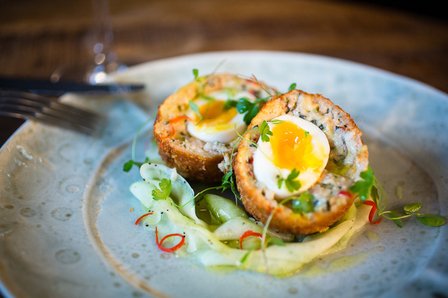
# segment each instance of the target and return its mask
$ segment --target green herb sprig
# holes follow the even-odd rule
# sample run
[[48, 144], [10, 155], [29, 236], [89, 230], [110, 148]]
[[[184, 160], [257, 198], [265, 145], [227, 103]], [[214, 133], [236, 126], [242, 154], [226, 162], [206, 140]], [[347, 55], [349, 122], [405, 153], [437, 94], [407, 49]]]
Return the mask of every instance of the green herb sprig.
[[172, 186], [171, 181], [171, 180], [164, 178], [163, 178], [159, 184], [160, 189], [157, 189], [157, 188], [152, 191], [152, 195], [154, 199], [154, 200], [158, 201], [161, 200], [165, 200], [169, 198], [171, 191]]
[[149, 158], [146, 158], [144, 162], [139, 162], [135, 161], [135, 157], [136, 145], [140, 131], [147, 125], [155, 118], [155, 114], [154, 114], [145, 122], [141, 125], [137, 131], [135, 136], [134, 137], [132, 145], [132, 150], [131, 154], [132, 158], [123, 165], [123, 171], [125, 172], [129, 172], [134, 165], [138, 166], [139, 168], [145, 163], [149, 162]]
[[292, 203], [292, 209], [294, 213], [306, 213], [313, 212], [314, 210], [314, 202], [315, 200], [313, 195], [307, 191], [303, 191], [299, 196], [300, 197], [293, 197], [294, 199]]
[[248, 99], [249, 98], [244, 97], [237, 100], [232, 99], [228, 99], [224, 105], [223, 108], [224, 110], [229, 109], [235, 107], [240, 114], [245, 114], [243, 119], [247, 126], [248, 125], [249, 125], [252, 119], [258, 114], [259, 110], [259, 104], [267, 101], [270, 98], [259, 98], [257, 99], [253, 102]]
[[194, 79], [197, 80], [198, 79], [199, 71], [198, 69], [194, 69], [192, 70], [194, 77]]
[[265, 142], [269, 142], [270, 140], [270, 136], [273, 136], [273, 134], [268, 124], [264, 119], [263, 121], [259, 128], [260, 132], [260, 136], [262, 141]]
[[189, 103], [189, 105], [192, 111], [198, 115], [200, 120], [199, 121], [199, 122], [203, 120], [203, 117], [200, 112], [198, 105], [194, 102], [190, 100]]
[[295, 83], [293, 83], [289, 86], [288, 91], [288, 92], [296, 88], [297, 84]]
[[387, 199], [384, 190], [379, 182], [374, 175], [370, 167], [359, 175], [364, 179], [356, 182], [350, 189], [353, 193], [357, 193], [361, 200], [364, 201], [370, 196], [377, 208], [377, 216], [385, 218], [394, 221], [400, 229], [403, 226], [402, 219], [412, 217], [416, 217], [419, 222], [427, 226], [437, 227], [445, 224], [448, 217], [446, 216], [423, 213], [417, 212], [422, 208], [422, 204], [418, 203], [412, 203], [403, 207], [404, 214], [394, 210], [385, 210], [387, 205]]
[[295, 192], [293, 191], [298, 190], [301, 188], [301, 184], [299, 180], [295, 180], [299, 175], [300, 173], [301, 172], [294, 168], [287, 177], [286, 179], [282, 177], [279, 177], [278, 182], [278, 187], [280, 190], [284, 181], [285, 185], [289, 192]]

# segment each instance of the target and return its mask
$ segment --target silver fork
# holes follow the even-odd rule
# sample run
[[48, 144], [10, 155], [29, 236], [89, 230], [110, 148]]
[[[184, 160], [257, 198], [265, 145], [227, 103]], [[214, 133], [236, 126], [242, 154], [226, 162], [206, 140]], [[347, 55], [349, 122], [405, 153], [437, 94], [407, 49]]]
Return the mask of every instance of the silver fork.
[[0, 115], [24, 119], [30, 119], [65, 128], [74, 130], [85, 134], [92, 135], [98, 130], [104, 117], [99, 114], [72, 106], [60, 102], [54, 99], [35, 94], [17, 91], [0, 90]]

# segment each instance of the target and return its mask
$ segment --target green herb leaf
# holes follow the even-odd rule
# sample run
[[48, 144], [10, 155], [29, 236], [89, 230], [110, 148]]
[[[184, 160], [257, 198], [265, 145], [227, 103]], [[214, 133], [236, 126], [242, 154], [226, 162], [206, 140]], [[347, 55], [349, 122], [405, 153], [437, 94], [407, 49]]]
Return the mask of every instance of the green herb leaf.
[[129, 172], [134, 164], [134, 161], [132, 160], [130, 160], [124, 164], [123, 167], [123, 171], [128, 172]]
[[301, 184], [299, 180], [295, 180], [293, 179], [297, 178], [300, 172], [298, 171], [294, 168], [291, 172], [286, 179], [282, 178], [280, 178], [278, 184], [278, 185], [280, 189], [284, 181], [285, 183], [285, 185], [289, 192], [294, 192], [295, 190], [299, 190], [301, 186]]
[[309, 132], [307, 131], [305, 131], [305, 137], [306, 139], [309, 134]]
[[261, 136], [261, 140], [264, 142], [269, 142], [270, 138], [269, 136], [272, 136], [273, 134], [267, 122], [264, 120], [260, 126], [259, 128]]
[[301, 193], [299, 197], [296, 197], [293, 201], [293, 205], [292, 209], [294, 213], [308, 213], [314, 211], [314, 196], [307, 191]]
[[238, 102], [236, 100], [228, 99], [225, 103], [223, 107], [223, 110], [227, 110], [231, 108], [236, 107]]
[[144, 162], [137, 162], [133, 160], [130, 160], [123, 165], [123, 171], [128, 172], [130, 171], [134, 164], [135, 165], [139, 167], [140, 167], [145, 163], [149, 162], [149, 158], [146, 158]]
[[296, 88], [297, 84], [296, 86], [296, 83], [293, 83], [289, 86], [288, 91], [290, 91]]
[[249, 125], [252, 119], [258, 114], [259, 110], [258, 106], [257, 105], [253, 105], [245, 115], [243, 119], [245, 121], [246, 125]]
[[392, 218], [398, 218], [396, 219], [392, 219], [397, 225], [397, 226], [401, 228], [403, 227], [403, 223], [402, 223], [401, 219], [398, 219], [402, 216], [401, 215], [394, 211], [390, 211], [390, 214]]
[[430, 215], [428, 216], [417, 216], [418, 221], [423, 224], [427, 226], [437, 227], [445, 224], [445, 221], [441, 218], [436, 216], [432, 216]]
[[251, 248], [243, 257], [240, 261], [241, 264], [245, 264], [243, 263], [248, 259], [249, 255], [257, 248]]
[[163, 178], [159, 184], [160, 189], [157, 189], [157, 188], [152, 191], [152, 195], [154, 199], [154, 200], [158, 201], [160, 200], [164, 200], [168, 199], [171, 191], [171, 180], [164, 178]]
[[200, 113], [198, 105], [194, 102], [193, 101], [189, 101], [189, 105], [192, 110], [200, 117], [200, 120], [204, 119], [203, 118], [201, 114]]
[[199, 72], [198, 69], [193, 69], [192, 71], [195, 79], [199, 78], [198, 77]]
[[409, 204], [405, 206], [404, 205], [404, 210], [406, 214], [409, 214], [414, 213], [421, 209], [422, 205], [423, 204], [417, 203], [411, 203], [413, 204]]
[[236, 106], [238, 113], [242, 114], [246, 113], [243, 119], [247, 125], [249, 125], [252, 119], [259, 113], [258, 103], [265, 100], [263, 99], [258, 99], [254, 102], [252, 102], [247, 98], [243, 97], [243, 98], [238, 99]]
[[360, 177], [364, 179], [365, 180], [360, 180], [355, 183], [350, 189], [353, 193], [357, 193], [361, 200], [361, 201], [365, 201], [368, 197], [371, 192], [372, 188], [374, 184], [374, 175], [369, 165], [368, 170], [361, 172]]
[[223, 176], [222, 181], [221, 188], [222, 186], [222, 192], [223, 192], [232, 186], [231, 185], [231, 184], [233, 180], [233, 173], [234, 172], [230, 171]]
[[245, 97], [238, 99], [236, 106], [237, 110], [240, 114], [243, 114], [249, 110], [253, 105], [253, 103], [247, 98], [243, 98]]

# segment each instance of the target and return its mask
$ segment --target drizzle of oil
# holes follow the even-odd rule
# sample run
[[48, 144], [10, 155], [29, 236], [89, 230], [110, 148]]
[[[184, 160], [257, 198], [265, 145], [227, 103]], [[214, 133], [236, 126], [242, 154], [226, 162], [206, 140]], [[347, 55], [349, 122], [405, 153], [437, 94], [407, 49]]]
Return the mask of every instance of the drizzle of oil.
[[396, 196], [400, 199], [404, 198], [403, 197], [403, 188], [401, 186], [397, 186], [396, 189]]
[[356, 266], [364, 262], [370, 256], [371, 252], [362, 252], [357, 254], [349, 256], [344, 256], [333, 260], [326, 266], [320, 266], [314, 262], [302, 270], [299, 274], [301, 277], [310, 278], [316, 277], [345, 270]]
[[223, 274], [227, 274], [235, 272], [239, 270], [236, 266], [229, 266], [221, 265], [219, 266], [210, 266], [204, 267], [209, 271], [214, 273]]
[[364, 234], [370, 241], [371, 242], [377, 242], [379, 239], [379, 235], [377, 233], [370, 231], [365, 231]]

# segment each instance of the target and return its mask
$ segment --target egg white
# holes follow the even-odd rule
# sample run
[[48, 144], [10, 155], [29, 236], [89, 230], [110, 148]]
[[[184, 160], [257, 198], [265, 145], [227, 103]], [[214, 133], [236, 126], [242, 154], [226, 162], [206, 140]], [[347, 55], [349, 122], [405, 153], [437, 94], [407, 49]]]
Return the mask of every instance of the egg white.
[[[187, 125], [187, 129], [190, 135], [194, 136], [196, 138], [206, 142], [212, 142], [217, 141], [223, 143], [229, 143], [238, 137], [236, 130], [240, 135], [246, 130], [247, 126], [243, 119], [244, 119], [244, 114], [237, 113], [233, 119], [226, 124], [215, 126], [199, 126], [195, 123], [189, 122]], [[237, 99], [245, 97], [252, 101], [256, 99], [254, 95], [246, 91], [233, 92], [229, 89], [207, 95], [215, 100], [225, 101], [229, 99]], [[199, 99], [194, 101], [199, 107], [205, 104], [209, 101], [205, 99]], [[187, 115], [193, 119], [195, 116], [194, 112], [190, 111]]]
[[[273, 151], [270, 142], [262, 142], [261, 137], [257, 143], [258, 147], [253, 156], [253, 162], [254, 174], [257, 180], [265, 185], [270, 191], [274, 192], [276, 197], [280, 199], [299, 194], [314, 185], [321, 175], [328, 161], [330, 149], [328, 140], [325, 134], [314, 124], [301, 118], [288, 115], [283, 115], [273, 120], [290, 121], [309, 133], [312, 137], [313, 148], [322, 148], [322, 155], [318, 169], [314, 170], [309, 169], [305, 171], [301, 171], [299, 176], [295, 179], [300, 181], [301, 185], [300, 189], [290, 193], [283, 182], [281, 189], [278, 186], [279, 177], [287, 178], [291, 171], [287, 169], [277, 168], [272, 161], [274, 160]], [[274, 124], [272, 123], [268, 123], [271, 130]]]

